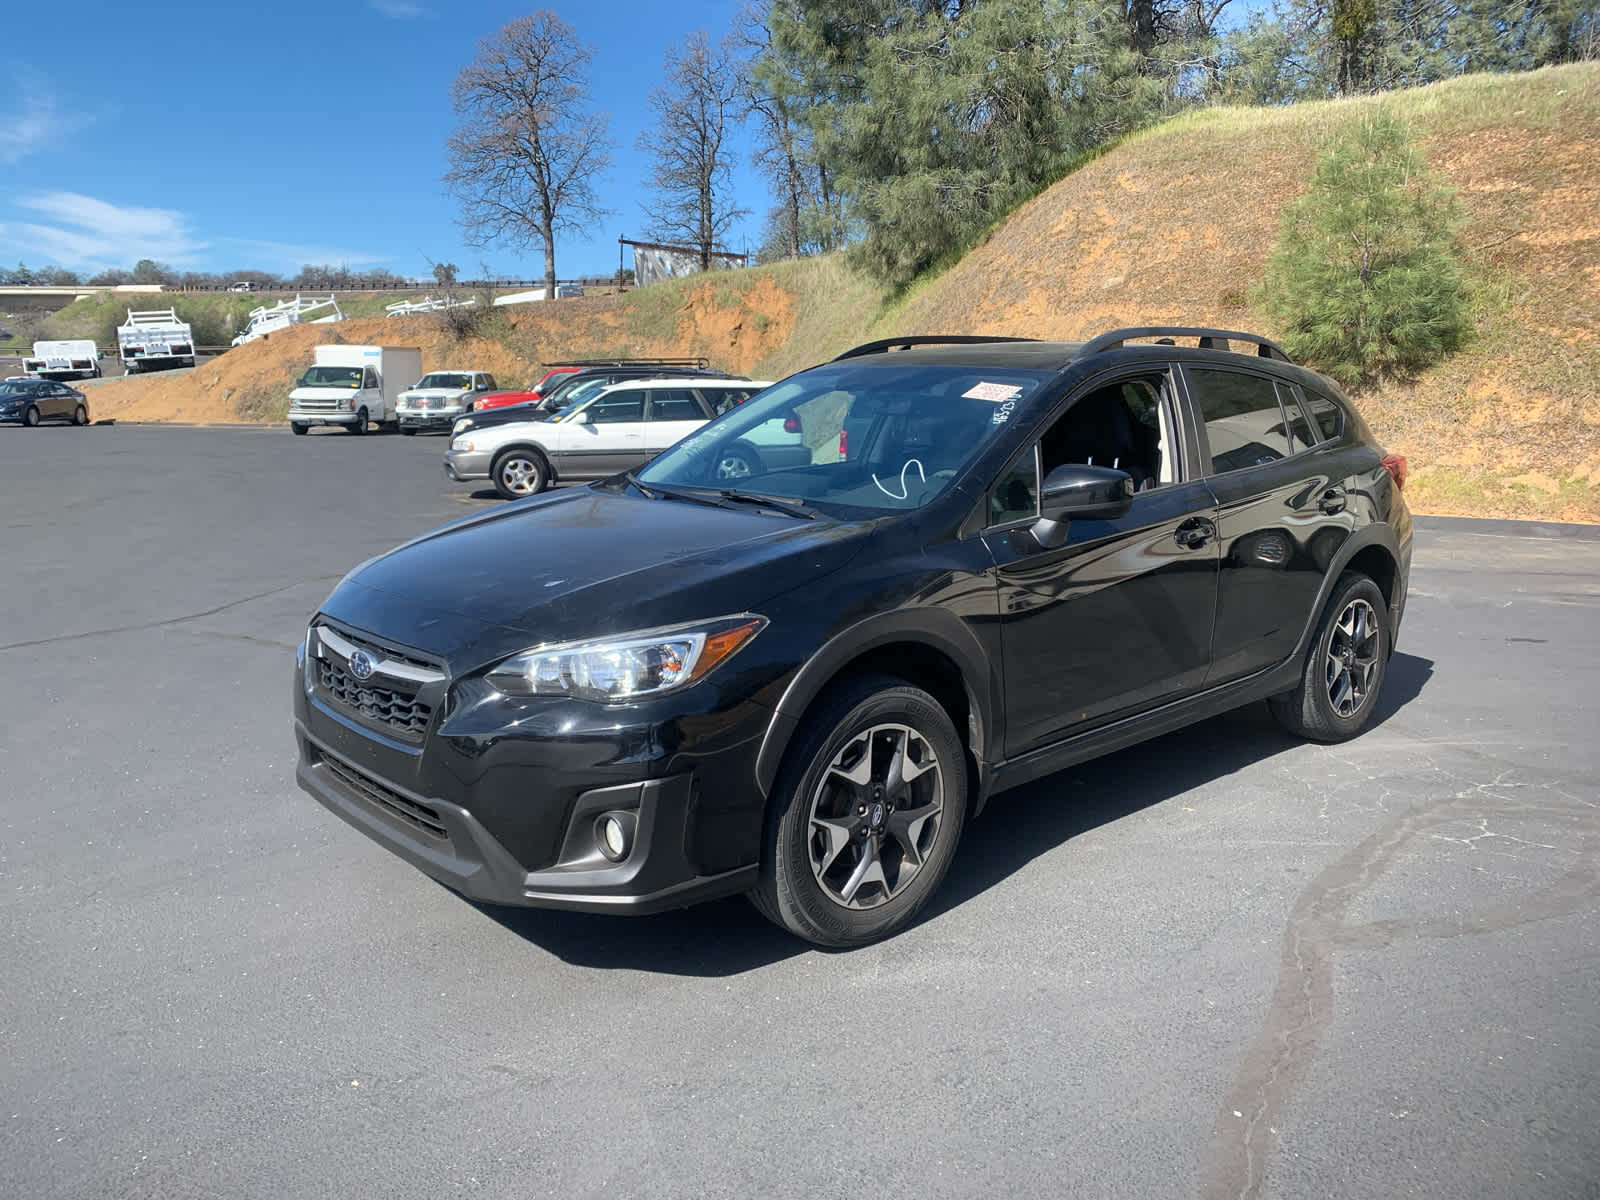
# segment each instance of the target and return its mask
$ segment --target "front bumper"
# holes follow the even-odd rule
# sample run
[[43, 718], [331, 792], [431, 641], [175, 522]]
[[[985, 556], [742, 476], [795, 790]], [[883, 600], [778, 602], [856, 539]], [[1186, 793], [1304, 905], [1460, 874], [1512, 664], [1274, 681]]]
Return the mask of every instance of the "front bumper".
[[454, 481], [463, 482], [489, 478], [492, 455], [486, 451], [458, 451], [451, 449], [444, 454], [444, 470]]
[[462, 409], [437, 411], [397, 411], [398, 422], [401, 428], [419, 430], [448, 429], [464, 414]]
[[[748, 703], [716, 718], [714, 735], [687, 737], [685, 730], [708, 724], [704, 715], [621, 718], [616, 712], [562, 701], [516, 702], [473, 680], [419, 694], [438, 712], [424, 736], [391, 736], [344, 708], [308, 679], [303, 647], [295, 688], [296, 783], [333, 813], [430, 876], [472, 899], [494, 904], [644, 914], [747, 891], [756, 883], [765, 802], [755, 782], [754, 755], [771, 713]], [[605, 814], [618, 814], [631, 831], [626, 853], [616, 862], [603, 854], [599, 823]]]
[[340, 426], [355, 424], [357, 414], [350, 412], [324, 411], [314, 412], [299, 412], [291, 410], [288, 415], [288, 421], [292, 424], [301, 424], [311, 426], [342, 425]]

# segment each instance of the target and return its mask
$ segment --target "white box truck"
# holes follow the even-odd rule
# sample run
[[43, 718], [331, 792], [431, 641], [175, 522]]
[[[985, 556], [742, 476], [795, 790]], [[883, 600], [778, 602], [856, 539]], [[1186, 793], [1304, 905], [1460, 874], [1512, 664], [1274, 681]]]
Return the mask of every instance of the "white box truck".
[[165, 310], [128, 311], [128, 320], [117, 330], [119, 350], [127, 371], [132, 373], [150, 368], [170, 367], [176, 365], [192, 367], [196, 364], [191, 326], [180, 320], [174, 308]]
[[33, 343], [32, 356], [24, 359], [22, 368], [29, 374], [56, 381], [101, 377], [97, 344], [92, 339], [75, 339], [71, 340], [41, 341]]
[[301, 375], [289, 398], [289, 422], [294, 435], [305, 435], [312, 425], [337, 425], [359, 435], [368, 432], [368, 421], [389, 428], [397, 428], [396, 403], [401, 392], [412, 386], [422, 376], [420, 348], [352, 345], [319, 345], [314, 348], [314, 363]]

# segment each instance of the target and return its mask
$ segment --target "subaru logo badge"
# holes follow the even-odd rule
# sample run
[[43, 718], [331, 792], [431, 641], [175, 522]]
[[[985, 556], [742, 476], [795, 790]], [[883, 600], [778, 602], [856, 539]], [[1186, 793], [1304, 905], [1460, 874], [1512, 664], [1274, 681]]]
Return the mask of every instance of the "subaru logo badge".
[[371, 678], [376, 669], [376, 664], [371, 656], [363, 650], [356, 650], [349, 658], [349, 668], [352, 675], [359, 681], [365, 681]]

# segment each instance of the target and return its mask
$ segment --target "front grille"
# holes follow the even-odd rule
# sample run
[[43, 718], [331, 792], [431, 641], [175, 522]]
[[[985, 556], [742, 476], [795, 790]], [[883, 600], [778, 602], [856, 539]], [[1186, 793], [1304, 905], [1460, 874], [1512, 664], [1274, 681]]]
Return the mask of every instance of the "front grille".
[[327, 696], [347, 708], [416, 740], [426, 731], [433, 711], [431, 706], [404, 692], [356, 680], [346, 669], [320, 656], [317, 660], [319, 685]]
[[400, 650], [393, 645], [375, 640], [371, 636], [353, 631], [347, 627], [328, 623], [327, 627], [357, 648], [365, 650], [375, 658], [389, 660], [439, 674], [443, 678], [440, 663]]
[[435, 838], [448, 840], [447, 831], [436, 810], [427, 805], [411, 800], [350, 764], [324, 752], [320, 755], [322, 765], [336, 778], [355, 794], [372, 803], [388, 814], [399, 818], [407, 824]]
[[341, 405], [341, 401], [329, 399], [303, 399], [292, 402], [292, 407], [302, 411], [338, 411]]

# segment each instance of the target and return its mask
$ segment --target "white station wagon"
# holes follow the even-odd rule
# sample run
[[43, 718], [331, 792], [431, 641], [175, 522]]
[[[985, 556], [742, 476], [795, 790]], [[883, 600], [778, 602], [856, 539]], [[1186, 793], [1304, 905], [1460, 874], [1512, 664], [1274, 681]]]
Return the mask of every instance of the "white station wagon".
[[[489, 478], [501, 496], [512, 499], [540, 493], [554, 481], [579, 481], [605, 478], [642, 465], [703, 425], [770, 385], [767, 381], [679, 378], [626, 381], [613, 385], [551, 419], [511, 423], [471, 430], [455, 436], [443, 462], [448, 475], [460, 483]], [[730, 447], [716, 467], [720, 477], [735, 481], [757, 471], [764, 446]], [[759, 439], [773, 449], [802, 447], [798, 422], [778, 422]]]

